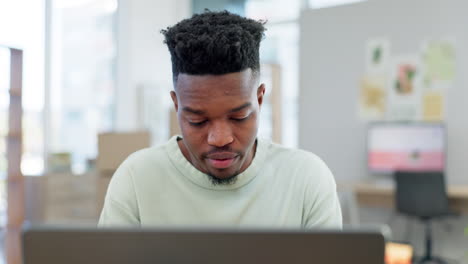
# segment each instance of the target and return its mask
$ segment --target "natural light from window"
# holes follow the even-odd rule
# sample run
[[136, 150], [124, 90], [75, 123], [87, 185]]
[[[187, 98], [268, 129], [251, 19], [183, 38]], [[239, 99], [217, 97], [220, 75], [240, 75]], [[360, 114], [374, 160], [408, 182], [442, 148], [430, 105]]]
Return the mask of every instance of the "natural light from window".
[[336, 6], [341, 5], [354, 3], [366, 1], [367, 0], [309, 0], [309, 7], [312, 8], [323, 8]]
[[[44, 97], [44, 21], [45, 17], [44, 10], [44, 1], [16, 0], [14, 1], [0, 1], [0, 45], [22, 49], [24, 53], [23, 62], [23, 91], [22, 95], [23, 117], [23, 153], [21, 170], [24, 175], [42, 175], [44, 168], [44, 132], [43, 119]], [[4, 128], [0, 127], [3, 132]]]

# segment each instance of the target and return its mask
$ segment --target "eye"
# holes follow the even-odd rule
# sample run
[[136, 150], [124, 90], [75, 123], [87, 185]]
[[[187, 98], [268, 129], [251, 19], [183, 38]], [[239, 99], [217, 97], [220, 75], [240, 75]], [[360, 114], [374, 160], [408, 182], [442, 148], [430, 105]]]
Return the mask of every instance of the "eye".
[[203, 125], [208, 121], [206, 120], [198, 122], [190, 122], [189, 120], [189, 123], [190, 125], [195, 127], [199, 127]]
[[236, 118], [232, 117], [231, 120], [238, 122], [241, 122], [246, 120], [251, 116], [249, 115], [246, 116], [242, 118]]

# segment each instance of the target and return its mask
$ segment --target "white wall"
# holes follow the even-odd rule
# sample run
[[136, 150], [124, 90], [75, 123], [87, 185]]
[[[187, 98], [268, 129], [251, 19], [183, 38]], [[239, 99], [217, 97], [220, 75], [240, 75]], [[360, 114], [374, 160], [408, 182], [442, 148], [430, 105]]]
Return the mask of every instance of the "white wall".
[[[468, 183], [468, 107], [468, 77], [465, 73], [468, 68], [468, 18], [467, 14], [468, 4], [467, 0], [382, 0], [317, 10], [308, 10], [302, 13], [300, 24], [300, 66], [299, 147], [316, 153], [324, 159], [334, 173], [338, 181], [355, 181], [368, 176], [366, 165], [366, 123], [360, 120], [358, 116], [359, 80], [365, 72], [365, 54], [366, 40], [373, 37], [389, 36], [392, 46], [392, 53], [401, 54], [415, 52], [419, 50], [424, 39], [440, 37], [456, 37], [457, 59], [456, 64], [458, 73], [453, 86], [448, 92], [448, 100], [446, 120], [448, 132], [448, 161], [447, 176], [449, 184]], [[466, 215], [459, 218], [451, 218], [445, 221], [438, 221], [434, 226], [434, 253], [460, 261], [467, 253], [468, 241], [463, 231], [468, 220]], [[422, 226], [414, 220], [403, 217], [392, 218], [393, 212], [377, 208], [361, 208], [360, 215], [362, 223], [385, 223], [390, 225], [397, 240], [407, 240], [415, 246], [417, 255], [423, 252], [423, 233]]]
[[448, 92], [446, 122], [448, 133], [448, 156], [447, 175], [449, 183], [468, 183], [468, 119], [464, 113], [468, 113], [468, 76], [464, 73], [468, 68], [468, 17], [466, 13], [468, 2], [464, 0], [388, 0], [384, 1], [371, 1], [339, 7], [306, 11], [302, 13], [301, 21], [300, 62], [300, 87], [299, 146], [316, 153], [324, 159], [331, 168], [338, 180], [350, 181], [368, 176], [366, 164], [366, 123], [358, 118], [359, 81], [365, 72], [365, 49], [367, 39], [375, 37], [389, 37], [393, 54], [405, 54], [419, 51], [424, 40], [440, 37], [454, 37], [457, 56], [456, 64], [458, 73], [453, 86]]
[[[172, 75], [170, 57], [167, 47], [163, 42], [163, 37], [160, 30], [173, 25], [182, 19], [191, 16], [191, 0], [175, 0], [171, 1], [157, 0], [119, 0], [119, 6], [117, 28], [118, 56], [117, 63], [117, 88], [115, 125], [116, 131], [126, 131], [138, 129], [137, 102], [137, 86], [148, 85], [160, 87], [168, 91], [172, 88]], [[161, 95], [170, 98], [168, 92]]]

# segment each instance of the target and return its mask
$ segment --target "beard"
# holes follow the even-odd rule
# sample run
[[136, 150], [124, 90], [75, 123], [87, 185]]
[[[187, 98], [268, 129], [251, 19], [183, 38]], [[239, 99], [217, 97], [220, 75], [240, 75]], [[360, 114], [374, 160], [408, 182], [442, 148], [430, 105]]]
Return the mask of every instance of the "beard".
[[218, 186], [222, 185], [220, 186], [234, 185], [237, 180], [237, 176], [240, 174], [237, 172], [234, 174], [226, 178], [219, 178], [211, 174], [206, 174], [209, 179], [212, 183], [213, 185]]

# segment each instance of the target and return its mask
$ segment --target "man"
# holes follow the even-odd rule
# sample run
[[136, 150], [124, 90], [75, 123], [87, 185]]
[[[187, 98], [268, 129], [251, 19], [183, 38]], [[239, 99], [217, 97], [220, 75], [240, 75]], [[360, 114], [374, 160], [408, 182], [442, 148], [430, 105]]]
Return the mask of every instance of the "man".
[[130, 156], [115, 173], [109, 186], [99, 226], [130, 225], [138, 226], [231, 227], [294, 228], [342, 228], [341, 212], [333, 176], [323, 161], [313, 154], [305, 151], [289, 149], [257, 138], [259, 116], [266, 88], [264, 84], [259, 84], [259, 46], [265, 30], [263, 23], [226, 12], [213, 12], [207, 11], [182, 21], [163, 31], [172, 59], [174, 90], [171, 95], [177, 114], [182, 136], [173, 137], [165, 145], [138, 151]]

